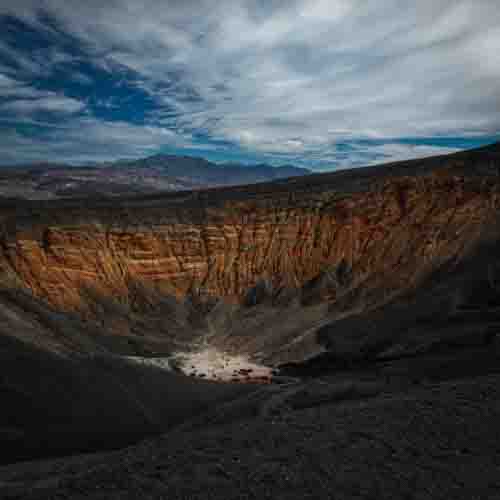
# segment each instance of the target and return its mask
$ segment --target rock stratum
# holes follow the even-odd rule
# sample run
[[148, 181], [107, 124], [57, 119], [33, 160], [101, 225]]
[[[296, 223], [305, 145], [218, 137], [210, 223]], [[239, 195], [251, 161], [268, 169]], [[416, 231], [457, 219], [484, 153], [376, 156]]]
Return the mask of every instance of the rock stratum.
[[[240, 303], [259, 287], [275, 296], [300, 290], [303, 297], [313, 288], [326, 300], [334, 301], [361, 288], [371, 306], [415, 285], [444, 263], [461, 257], [474, 245], [497, 216], [500, 204], [499, 147], [490, 147], [470, 153], [368, 169], [310, 176], [287, 181], [236, 188], [86, 203], [82, 201], [4, 204], [0, 209], [0, 272], [5, 282], [14, 281], [59, 310], [84, 312], [88, 307], [89, 292], [135, 307], [142, 301], [139, 290], [148, 290], [151, 297], [168, 293], [177, 297], [218, 298], [231, 303]], [[341, 266], [346, 276], [343, 284], [333, 283], [331, 277]], [[368, 299], [372, 292], [378, 296]]]

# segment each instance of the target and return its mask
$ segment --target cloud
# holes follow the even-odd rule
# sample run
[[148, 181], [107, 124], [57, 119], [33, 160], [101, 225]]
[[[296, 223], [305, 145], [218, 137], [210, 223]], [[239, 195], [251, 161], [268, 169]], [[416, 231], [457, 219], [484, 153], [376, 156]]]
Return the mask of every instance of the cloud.
[[5, 100], [0, 106], [0, 111], [6, 113], [22, 115], [28, 115], [39, 112], [60, 113], [76, 113], [85, 109], [85, 103], [73, 98], [64, 96], [51, 91], [41, 90], [3, 74], [0, 73], [0, 98]]
[[40, 126], [44, 131], [40, 134], [24, 134], [17, 131], [11, 131], [0, 136], [0, 155], [5, 163], [20, 163], [38, 161], [42, 158], [53, 161], [65, 160], [77, 164], [108, 160], [114, 160], [118, 158], [137, 158], [154, 154], [159, 148], [167, 146], [174, 147], [184, 147], [189, 145], [189, 139], [167, 129], [156, 127], [143, 127], [124, 122], [107, 122], [93, 118], [81, 117], [64, 124], [57, 124], [45, 123], [32, 120], [26, 122], [32, 126]]
[[[398, 144], [397, 138], [410, 137], [494, 135], [500, 132], [500, 12], [496, 0], [423, 0], [416, 2], [393, 0], [247, 0], [169, 0], [78, 1], [74, 0], [3, 0], [0, 12], [27, 22], [35, 29], [53, 31], [54, 41], [63, 34], [76, 40], [89, 61], [147, 93], [155, 104], [140, 131], [139, 148], [144, 148], [143, 138], [150, 133], [151, 145], [159, 145], [160, 130], [177, 130], [179, 135], [203, 136], [207, 148], [218, 142], [230, 143], [244, 151], [320, 162], [332, 161], [341, 166], [370, 162], [372, 157], [355, 147], [339, 156], [338, 146], [363, 139], [384, 140], [387, 146], [370, 145], [374, 158], [399, 158], [455, 149], [447, 147]], [[46, 58], [21, 55], [19, 67], [32, 75], [69, 62], [67, 51], [51, 49]], [[79, 111], [81, 102], [62, 96], [31, 101], [26, 99], [7, 103], [6, 108], [19, 113], [37, 103], [46, 105], [46, 110], [66, 109], [68, 113]], [[0, 51], [14, 55], [12, 47], [0, 42]], [[111, 141], [116, 130], [106, 125]]]
[[13, 87], [17, 85], [17, 81], [13, 79], [6, 75], [0, 73], [0, 89], [12, 88]]
[[93, 84], [94, 80], [87, 75], [83, 73], [76, 71], [71, 74], [71, 79], [75, 82], [80, 83], [78, 84], [89, 86]]
[[41, 111], [56, 113], [75, 113], [80, 111], [86, 107], [84, 103], [75, 99], [62, 96], [57, 96], [48, 96], [36, 99], [20, 99], [3, 104], [0, 108], [3, 111], [12, 112], [22, 114], [30, 114]]

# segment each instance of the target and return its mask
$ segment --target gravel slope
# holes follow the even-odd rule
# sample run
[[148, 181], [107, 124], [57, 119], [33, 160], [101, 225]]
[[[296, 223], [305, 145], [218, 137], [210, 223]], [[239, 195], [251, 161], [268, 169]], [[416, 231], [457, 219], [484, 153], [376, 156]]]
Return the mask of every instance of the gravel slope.
[[356, 391], [331, 393], [333, 400], [311, 398], [325, 382], [311, 382], [294, 391], [287, 405], [278, 405], [271, 411], [239, 419], [232, 418], [184, 426], [164, 436], [120, 452], [41, 463], [23, 464], [0, 470], [0, 497], [7, 499], [89, 498], [96, 499], [154, 498], [183, 499], [306, 498], [367, 499], [398, 498], [467, 499], [500, 498], [500, 375], [480, 377], [419, 386], [406, 390], [356, 395]]

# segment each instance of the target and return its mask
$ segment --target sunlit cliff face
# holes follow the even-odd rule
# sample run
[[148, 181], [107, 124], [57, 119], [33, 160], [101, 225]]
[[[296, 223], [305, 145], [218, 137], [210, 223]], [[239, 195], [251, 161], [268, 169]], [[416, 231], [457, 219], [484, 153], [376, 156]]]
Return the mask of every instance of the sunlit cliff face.
[[[346, 286], [384, 289], [389, 294], [408, 287], [444, 261], [454, 258], [465, 245], [474, 241], [476, 233], [498, 206], [498, 183], [494, 176], [489, 182], [444, 169], [430, 174], [412, 177], [388, 177], [363, 189], [339, 191], [324, 177], [305, 178], [282, 184], [190, 195], [182, 201], [166, 199], [135, 201], [135, 207], [118, 206], [95, 211], [76, 207], [49, 212], [22, 227], [23, 219], [11, 219], [3, 238], [0, 260], [3, 271], [46, 301], [63, 310], [85, 310], [89, 290], [101, 297], [109, 297], [133, 306], [138, 294], [171, 294], [181, 298], [190, 295], [218, 298], [235, 303], [242, 302], [251, 289], [264, 279], [273, 292], [285, 289], [298, 290], [337, 266], [347, 265], [350, 277]], [[342, 290], [326, 289], [323, 300], [335, 301]]]

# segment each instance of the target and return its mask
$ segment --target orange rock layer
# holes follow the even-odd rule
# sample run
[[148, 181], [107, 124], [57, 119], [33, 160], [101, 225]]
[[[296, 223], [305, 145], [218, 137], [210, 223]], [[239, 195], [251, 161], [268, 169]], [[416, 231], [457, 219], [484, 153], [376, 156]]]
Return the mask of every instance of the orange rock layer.
[[83, 310], [90, 292], [128, 304], [133, 304], [139, 286], [160, 294], [169, 293], [182, 297], [189, 293], [237, 302], [261, 279], [268, 280], [276, 288], [299, 288], [329, 268], [343, 261], [349, 263], [357, 286], [370, 283], [389, 294], [409, 286], [446, 260], [457, 258], [499, 211], [498, 178], [470, 177], [444, 171], [420, 176], [390, 176], [361, 189], [338, 189], [335, 178], [318, 179], [236, 189], [209, 191], [180, 202], [172, 197], [143, 199], [118, 206], [86, 208], [61, 204], [21, 213], [5, 212], [2, 218], [4, 227], [0, 249], [0, 271], [6, 280], [13, 279], [60, 310]]

